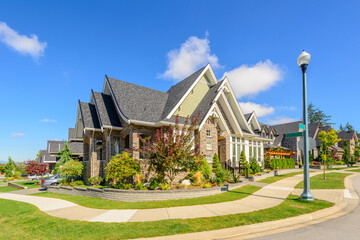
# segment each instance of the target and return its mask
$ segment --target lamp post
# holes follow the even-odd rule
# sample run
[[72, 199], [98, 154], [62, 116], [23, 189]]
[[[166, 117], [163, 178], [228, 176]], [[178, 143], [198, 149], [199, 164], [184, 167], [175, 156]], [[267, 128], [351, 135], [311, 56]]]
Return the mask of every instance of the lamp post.
[[309, 150], [308, 127], [308, 117], [307, 94], [306, 72], [308, 64], [309, 64], [311, 55], [304, 51], [300, 54], [300, 55], [297, 60], [297, 62], [302, 71], [303, 95], [303, 119], [305, 127], [305, 130], [303, 131], [304, 143], [304, 190], [301, 196], [301, 199], [304, 200], [309, 201], [313, 201], [314, 199], [310, 191], [309, 167]]

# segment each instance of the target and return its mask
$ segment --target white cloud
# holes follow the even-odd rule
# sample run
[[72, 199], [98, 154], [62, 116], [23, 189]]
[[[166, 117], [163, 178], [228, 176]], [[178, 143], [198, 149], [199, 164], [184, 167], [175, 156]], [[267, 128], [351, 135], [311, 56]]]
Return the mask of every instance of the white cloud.
[[11, 136], [9, 137], [21, 137], [26, 135], [23, 133], [13, 133], [9, 135]]
[[241, 108], [244, 113], [250, 113], [254, 111], [257, 117], [261, 117], [269, 115], [274, 113], [275, 109], [273, 107], [265, 105], [266, 104], [260, 105], [262, 104], [258, 104], [251, 102], [239, 102]]
[[44, 51], [48, 43], [44, 42], [40, 42], [38, 39], [37, 35], [33, 34], [30, 35], [30, 37], [24, 35], [20, 35], [19, 33], [12, 29], [4, 22], [0, 22], [0, 41], [4, 43], [18, 52], [22, 54], [28, 54], [32, 56], [32, 57], [36, 59], [44, 54]]
[[180, 49], [174, 49], [167, 53], [168, 63], [167, 70], [159, 77], [177, 80], [181, 80], [195, 72], [199, 68], [206, 65], [209, 62], [213, 68], [218, 68], [222, 66], [218, 63], [218, 59], [215, 54], [211, 54], [210, 46], [210, 42], [207, 36], [203, 39], [193, 36], [189, 37], [181, 46]]
[[298, 119], [291, 118], [285, 117], [283, 118], [279, 118], [275, 120], [271, 120], [270, 119], [269, 124], [274, 125], [282, 124], [291, 122], [298, 121]]
[[296, 111], [296, 107], [292, 106], [276, 106], [278, 107], [274, 107], [278, 110], [292, 111]]
[[227, 76], [237, 98], [248, 96], [253, 96], [260, 92], [268, 90], [271, 87], [275, 85], [278, 81], [282, 80], [283, 75], [281, 70], [278, 65], [274, 64], [269, 60], [263, 62], [262, 61], [252, 66], [244, 64], [228, 72], [224, 72], [224, 76]]
[[42, 119], [41, 122], [50, 123], [55, 123], [58, 121], [54, 120], [45, 118], [46, 119]]

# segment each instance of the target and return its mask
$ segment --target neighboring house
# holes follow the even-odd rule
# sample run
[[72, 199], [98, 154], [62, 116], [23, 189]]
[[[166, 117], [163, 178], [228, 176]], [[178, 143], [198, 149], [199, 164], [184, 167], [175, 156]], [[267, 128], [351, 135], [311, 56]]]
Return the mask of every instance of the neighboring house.
[[200, 114], [200, 120], [197, 130], [199, 134], [197, 142], [200, 146], [200, 152], [206, 156], [207, 161], [211, 164], [214, 153], [218, 153], [221, 163], [232, 165], [239, 161], [241, 150], [245, 152], [247, 159], [255, 157], [262, 166], [263, 160], [263, 143], [268, 140], [258, 135], [253, 131], [262, 129], [255, 116], [249, 125], [240, 107], [227, 78], [220, 81], [216, 78], [210, 65], [208, 64], [172, 87], [166, 92], [156, 90], [115, 79], [105, 76], [103, 91], [99, 92], [91, 91], [90, 103], [79, 101], [78, 106], [75, 137], [84, 139], [84, 160], [85, 178], [96, 176], [105, 176], [105, 168], [111, 157], [127, 149], [131, 150], [134, 158], [143, 164], [142, 157], [139, 152], [132, 149], [142, 147], [138, 135], [149, 139], [153, 138], [156, 131], [159, 127], [174, 124], [176, 116], [179, 116], [179, 123], [183, 124], [187, 116], [195, 116]]
[[[319, 156], [321, 149], [321, 142], [319, 138], [319, 133], [323, 131], [328, 132], [332, 129], [331, 128], [330, 126], [320, 126], [320, 124], [316, 124], [317, 128], [316, 135], [315, 134], [316, 146], [316, 150], [315, 148], [312, 152], [314, 160], [315, 159], [317, 159], [321, 156]], [[329, 148], [330, 152], [330, 156], [334, 161], [338, 161], [342, 159], [343, 153], [343, 149], [337, 145], [339, 144], [337, 142], [336, 144]]]
[[352, 155], [354, 154], [354, 150], [356, 145], [358, 141], [358, 136], [356, 132], [357, 131], [342, 131], [338, 133], [338, 138], [342, 139], [338, 144], [339, 147], [343, 148], [344, 146], [344, 142], [345, 140], [348, 144], [349, 150], [350, 150], [350, 154]]
[[[42, 155], [39, 160], [39, 162], [49, 164], [49, 169], [52, 170], [54, 169], [56, 163], [60, 160], [57, 156], [59, 151], [63, 149], [65, 142], [65, 141], [48, 140], [47, 143], [47, 149], [45, 150], [40, 150], [42, 151]], [[68, 137], [68, 145], [73, 154], [71, 156], [73, 159], [77, 159], [82, 161], [83, 153], [83, 144], [82, 139], [76, 138], [75, 135], [75, 128], [69, 128]]]

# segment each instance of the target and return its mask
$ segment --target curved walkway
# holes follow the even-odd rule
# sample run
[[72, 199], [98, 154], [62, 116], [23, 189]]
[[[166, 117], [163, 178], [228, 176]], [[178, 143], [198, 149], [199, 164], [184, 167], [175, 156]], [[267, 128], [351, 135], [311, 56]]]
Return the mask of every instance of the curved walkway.
[[[51, 198], [23, 195], [12, 193], [4, 193], [0, 194], [0, 198], [30, 203], [36, 206], [42, 211], [50, 215], [71, 220], [78, 220], [94, 222], [136, 222], [153, 221], [171, 219], [185, 219], [192, 218], [209, 217], [249, 212], [273, 207], [278, 205], [286, 199], [288, 195], [294, 191], [294, 186], [303, 179], [303, 175], [299, 174], [267, 185], [253, 194], [242, 199], [233, 201], [220, 203], [199, 205], [164, 208], [153, 209], [115, 210], [109, 210], [89, 208], [81, 206], [65, 200]], [[312, 191], [315, 197], [333, 202], [337, 202], [345, 197], [354, 198], [358, 196], [346, 190], [324, 190]], [[322, 172], [313, 172], [310, 176], [319, 174]], [[301, 190], [295, 190], [296, 193]]]
[[[249, 212], [273, 207], [279, 204], [286, 199], [289, 194], [294, 190], [294, 186], [302, 180], [302, 174], [290, 177], [268, 185], [259, 190], [250, 196], [242, 199], [233, 201], [220, 203], [199, 205], [152, 209], [126, 210], [109, 210], [89, 208], [81, 206], [65, 200], [51, 198], [23, 195], [12, 193], [4, 193], [0, 194], [0, 198], [25, 202], [35, 205], [41, 210], [52, 216], [74, 220], [79, 220], [95, 222], [136, 222], [153, 221], [169, 219], [181, 219], [207, 217]], [[315, 175], [319, 173], [313, 173], [310, 175]]]

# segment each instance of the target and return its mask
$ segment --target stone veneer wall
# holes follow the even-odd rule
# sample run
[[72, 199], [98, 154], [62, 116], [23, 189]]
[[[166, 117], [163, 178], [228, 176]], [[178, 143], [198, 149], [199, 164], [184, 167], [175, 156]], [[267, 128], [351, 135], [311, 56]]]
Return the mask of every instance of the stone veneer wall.
[[[200, 153], [203, 154], [207, 155], [211, 155], [211, 160], [216, 152], [218, 155], [218, 133], [217, 128], [213, 119], [210, 118], [206, 120], [199, 133], [200, 145]], [[212, 144], [212, 150], [207, 150], [207, 142], [211, 142]], [[206, 134], [206, 130], [211, 130], [211, 137], [208, 137]]]
[[247, 183], [241, 183], [231, 184], [227, 187], [219, 187], [204, 189], [177, 190], [129, 190], [113, 189], [109, 188], [101, 189], [89, 187], [89, 188], [76, 187], [52, 186], [48, 187], [47, 191], [53, 193], [66, 194], [80, 196], [95, 197], [110, 200], [130, 202], [148, 201], [171, 200], [191, 198], [201, 197], [219, 194], [242, 186]]

